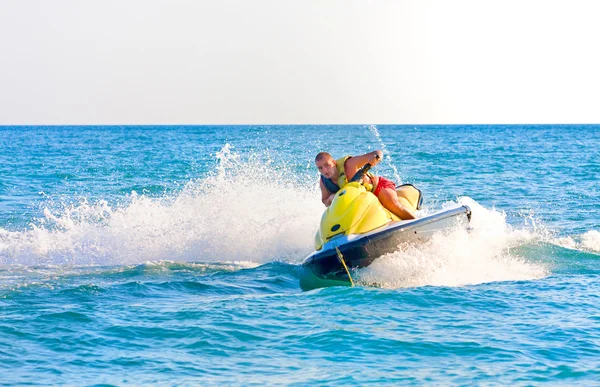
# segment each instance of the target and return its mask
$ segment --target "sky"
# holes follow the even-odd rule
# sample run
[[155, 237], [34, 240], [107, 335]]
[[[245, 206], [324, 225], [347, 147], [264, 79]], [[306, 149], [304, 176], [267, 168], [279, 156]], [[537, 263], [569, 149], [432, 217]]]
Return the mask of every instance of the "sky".
[[0, 0], [0, 125], [159, 124], [519, 124], [600, 123], [600, 2], [577, 0], [564, 1], [358, 0], [101, 0]]

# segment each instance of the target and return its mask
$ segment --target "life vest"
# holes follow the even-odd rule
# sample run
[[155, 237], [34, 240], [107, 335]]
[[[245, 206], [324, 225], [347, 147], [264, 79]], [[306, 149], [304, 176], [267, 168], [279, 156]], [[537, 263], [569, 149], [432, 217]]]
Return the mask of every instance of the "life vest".
[[[336, 167], [338, 171], [338, 179], [337, 183], [321, 175], [321, 180], [329, 192], [334, 193], [338, 192], [341, 188], [348, 183], [347, 176], [346, 178], [344, 163], [353, 156], [346, 156], [336, 160]], [[374, 176], [372, 173], [368, 172], [366, 174], [369, 178], [370, 183], [363, 184], [367, 191], [373, 192], [376, 188], [372, 183]]]

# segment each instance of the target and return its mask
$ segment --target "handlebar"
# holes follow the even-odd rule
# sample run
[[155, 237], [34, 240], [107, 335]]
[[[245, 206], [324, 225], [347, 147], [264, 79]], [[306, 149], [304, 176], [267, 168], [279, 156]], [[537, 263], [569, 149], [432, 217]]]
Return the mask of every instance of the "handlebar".
[[[353, 177], [349, 182], [355, 182], [360, 181], [360, 180], [372, 167], [371, 163], [367, 163], [361, 168], [357, 171]], [[380, 159], [379, 155], [375, 155], [375, 157], [378, 161]]]

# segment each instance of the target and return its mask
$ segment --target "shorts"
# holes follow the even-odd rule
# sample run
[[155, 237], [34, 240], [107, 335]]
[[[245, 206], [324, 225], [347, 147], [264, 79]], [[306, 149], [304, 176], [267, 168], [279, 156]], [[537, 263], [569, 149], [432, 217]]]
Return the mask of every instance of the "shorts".
[[390, 180], [383, 177], [379, 177], [379, 180], [376, 188], [374, 192], [373, 191], [374, 195], [378, 197], [378, 196], [382, 189], [389, 188], [393, 189], [395, 191], [396, 186], [395, 183]]

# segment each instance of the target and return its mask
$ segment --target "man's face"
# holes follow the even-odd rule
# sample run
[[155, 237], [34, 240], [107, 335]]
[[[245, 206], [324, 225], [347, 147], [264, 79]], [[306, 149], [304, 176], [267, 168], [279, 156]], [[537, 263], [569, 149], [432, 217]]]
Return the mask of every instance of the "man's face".
[[335, 177], [337, 170], [335, 160], [331, 159], [322, 159], [320, 160], [315, 162], [316, 165], [320, 173], [326, 178], [331, 179]]

